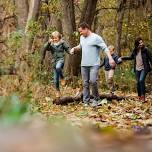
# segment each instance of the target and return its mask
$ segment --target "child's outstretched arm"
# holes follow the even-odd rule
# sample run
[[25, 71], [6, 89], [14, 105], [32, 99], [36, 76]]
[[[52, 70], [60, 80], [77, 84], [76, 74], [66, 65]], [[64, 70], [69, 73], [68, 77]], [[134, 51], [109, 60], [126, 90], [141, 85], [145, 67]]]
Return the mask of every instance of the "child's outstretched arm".
[[118, 64], [122, 63], [122, 58], [120, 57], [116, 54], [115, 53], [114, 60], [116, 64]]

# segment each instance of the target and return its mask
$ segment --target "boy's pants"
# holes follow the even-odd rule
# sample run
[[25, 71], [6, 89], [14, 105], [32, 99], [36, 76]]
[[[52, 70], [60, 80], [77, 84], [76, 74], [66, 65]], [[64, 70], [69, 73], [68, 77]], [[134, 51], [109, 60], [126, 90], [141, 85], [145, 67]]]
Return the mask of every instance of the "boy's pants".
[[114, 86], [113, 80], [114, 74], [114, 69], [112, 69], [108, 71], [105, 71], [105, 76], [108, 88], [109, 88], [110, 92], [113, 92]]

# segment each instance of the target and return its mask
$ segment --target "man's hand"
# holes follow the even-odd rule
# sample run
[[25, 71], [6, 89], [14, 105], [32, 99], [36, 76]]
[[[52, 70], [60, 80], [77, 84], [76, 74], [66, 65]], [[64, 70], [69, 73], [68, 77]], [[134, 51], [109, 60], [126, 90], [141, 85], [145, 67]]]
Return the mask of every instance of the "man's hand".
[[70, 50], [70, 54], [73, 55], [74, 53], [74, 48], [73, 48]]
[[113, 68], [117, 65], [116, 64], [112, 57], [109, 58], [109, 63], [112, 68]]

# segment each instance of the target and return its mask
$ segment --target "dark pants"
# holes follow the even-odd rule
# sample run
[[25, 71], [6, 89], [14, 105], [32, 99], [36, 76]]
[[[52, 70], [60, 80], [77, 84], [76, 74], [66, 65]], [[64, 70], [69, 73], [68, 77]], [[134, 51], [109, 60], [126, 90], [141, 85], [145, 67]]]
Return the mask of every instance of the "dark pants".
[[137, 88], [138, 96], [145, 96], [145, 79], [147, 74], [146, 74], [144, 70], [138, 71], [136, 70], [135, 74], [136, 74]]
[[82, 66], [81, 69], [82, 78], [83, 82], [83, 102], [85, 103], [89, 102], [90, 98], [90, 84], [92, 88], [92, 94], [95, 100], [98, 100], [99, 96], [97, 82], [98, 78], [98, 74], [99, 66]]
[[64, 65], [64, 61], [63, 60], [59, 60], [55, 65], [54, 70], [54, 82], [56, 90], [59, 90], [59, 82], [60, 78], [63, 79], [64, 78], [63, 75], [62, 70]]

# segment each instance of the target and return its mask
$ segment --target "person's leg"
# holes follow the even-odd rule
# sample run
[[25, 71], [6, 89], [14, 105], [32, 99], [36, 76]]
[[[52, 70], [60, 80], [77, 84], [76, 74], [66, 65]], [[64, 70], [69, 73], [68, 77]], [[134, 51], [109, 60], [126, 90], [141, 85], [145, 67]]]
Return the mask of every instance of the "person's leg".
[[140, 99], [141, 95], [140, 82], [139, 83], [140, 77], [140, 75], [141, 71], [137, 71], [137, 69], [135, 73], [136, 75], [137, 87], [138, 96]]
[[62, 70], [64, 65], [64, 61], [63, 60], [59, 60], [56, 65], [56, 69], [61, 79], [64, 78], [63, 75]]
[[114, 70], [112, 68], [110, 71], [109, 69], [108, 78], [108, 84], [111, 95], [113, 94], [114, 87], [113, 78], [114, 74]]
[[60, 97], [60, 93], [59, 84], [59, 75], [56, 69], [56, 68], [53, 69], [54, 75], [54, 83], [56, 90], [56, 97]]
[[140, 88], [141, 96], [141, 100], [145, 101], [145, 82], [146, 74], [144, 70], [142, 70], [140, 74], [139, 80]]
[[105, 75], [106, 83], [109, 90], [108, 79], [109, 71], [105, 71], [107, 70], [103, 71], [105, 72]]
[[89, 81], [90, 77], [90, 67], [83, 67], [82, 65], [81, 70], [81, 72], [83, 84], [83, 102], [85, 103], [89, 103], [90, 97]]
[[65, 85], [65, 82], [64, 77], [62, 71], [64, 65], [64, 61], [63, 60], [59, 60], [56, 65], [56, 71], [58, 72], [59, 76], [61, 79], [61, 85]]
[[92, 89], [92, 94], [95, 100], [99, 100], [98, 84], [97, 82], [98, 80], [98, 76], [99, 66], [94, 66], [90, 68], [90, 82]]

